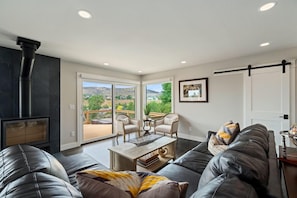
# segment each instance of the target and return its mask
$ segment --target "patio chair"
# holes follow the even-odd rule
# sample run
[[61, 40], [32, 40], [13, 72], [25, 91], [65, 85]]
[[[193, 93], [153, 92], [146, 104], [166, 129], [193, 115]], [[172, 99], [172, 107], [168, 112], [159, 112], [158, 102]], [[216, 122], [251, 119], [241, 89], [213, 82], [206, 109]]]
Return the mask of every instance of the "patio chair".
[[121, 114], [116, 117], [117, 132], [117, 136], [116, 137], [118, 142], [118, 136], [121, 134], [123, 134], [123, 139], [125, 143], [126, 140], [126, 134], [131, 134], [129, 133], [137, 132], [138, 133], [138, 137], [140, 137], [140, 121], [135, 119], [132, 119], [128, 116], [124, 114]]
[[171, 135], [171, 138], [175, 133], [177, 138], [177, 132], [178, 128], [179, 118], [178, 114], [172, 113], [170, 113], [166, 115], [161, 119], [157, 120], [155, 120], [154, 125], [154, 131], [155, 133], [158, 132], [164, 133], [164, 136], [166, 133]]

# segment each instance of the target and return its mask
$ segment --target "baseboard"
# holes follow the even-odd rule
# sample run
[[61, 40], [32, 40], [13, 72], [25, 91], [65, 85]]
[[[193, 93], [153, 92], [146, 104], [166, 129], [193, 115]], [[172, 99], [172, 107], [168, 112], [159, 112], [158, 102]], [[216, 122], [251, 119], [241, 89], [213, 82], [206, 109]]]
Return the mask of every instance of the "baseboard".
[[73, 142], [75, 143], [70, 143], [61, 145], [61, 151], [62, 151], [74, 148], [78, 147], [81, 145], [77, 142]]
[[206, 141], [206, 138], [204, 137], [200, 137], [187, 134], [182, 133], [178, 133], [178, 137], [190, 140], [194, 140], [197, 141], [202, 142]]

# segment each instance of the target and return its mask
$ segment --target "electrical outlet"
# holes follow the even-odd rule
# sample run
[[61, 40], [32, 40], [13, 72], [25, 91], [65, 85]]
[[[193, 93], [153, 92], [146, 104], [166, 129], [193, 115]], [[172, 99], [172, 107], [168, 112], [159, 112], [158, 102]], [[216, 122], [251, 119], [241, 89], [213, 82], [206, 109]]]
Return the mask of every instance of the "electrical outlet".
[[70, 136], [73, 137], [75, 136], [75, 131], [71, 131]]

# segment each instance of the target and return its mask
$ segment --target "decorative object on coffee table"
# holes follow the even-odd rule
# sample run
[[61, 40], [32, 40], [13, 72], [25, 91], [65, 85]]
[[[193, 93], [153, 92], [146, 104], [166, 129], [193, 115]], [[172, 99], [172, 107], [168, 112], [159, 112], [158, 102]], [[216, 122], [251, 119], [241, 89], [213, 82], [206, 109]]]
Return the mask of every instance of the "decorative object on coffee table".
[[159, 151], [158, 152], [161, 157], [165, 157], [167, 155], [168, 151], [168, 149], [166, 148], [161, 148], [157, 150]]
[[[159, 161], [160, 161], [160, 160], [158, 156], [159, 156], [159, 153], [156, 151], [154, 151], [138, 159], [137, 162], [138, 165], [143, 167], [146, 168], [155, 163]], [[164, 157], [166, 156], [161, 156]]]

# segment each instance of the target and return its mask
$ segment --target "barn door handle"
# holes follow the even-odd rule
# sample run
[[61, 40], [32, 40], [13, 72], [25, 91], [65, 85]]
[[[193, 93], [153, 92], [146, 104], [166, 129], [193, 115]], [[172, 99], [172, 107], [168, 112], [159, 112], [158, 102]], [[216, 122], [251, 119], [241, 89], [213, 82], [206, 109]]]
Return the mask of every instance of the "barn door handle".
[[286, 120], [290, 117], [289, 116], [288, 114], [285, 114], [279, 117], [282, 118]]

